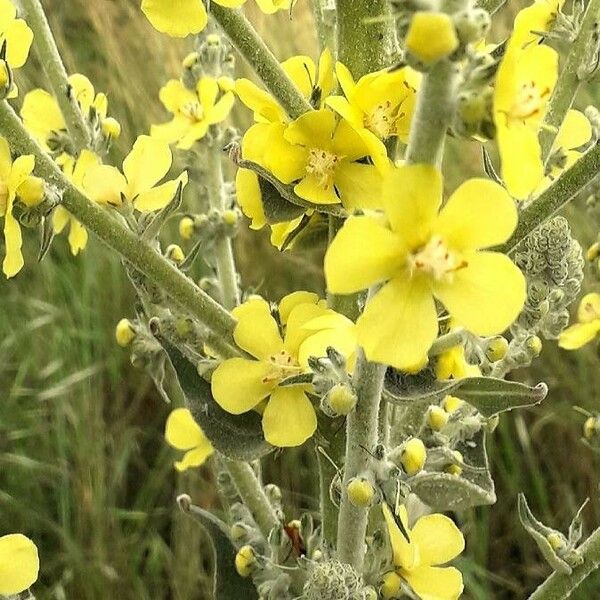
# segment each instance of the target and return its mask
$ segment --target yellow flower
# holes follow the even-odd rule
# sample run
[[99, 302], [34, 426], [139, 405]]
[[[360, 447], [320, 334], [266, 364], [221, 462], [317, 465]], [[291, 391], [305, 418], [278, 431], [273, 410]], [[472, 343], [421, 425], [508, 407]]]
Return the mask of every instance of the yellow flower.
[[533, 4], [521, 10], [515, 18], [513, 29], [509, 42], [508, 50], [517, 49], [523, 49], [530, 45], [539, 43], [541, 34], [549, 31], [565, 0], [536, 0]]
[[408, 526], [408, 516], [405, 506], [400, 506], [399, 517], [407, 532], [410, 541], [406, 540], [395, 520], [389, 507], [384, 503], [382, 507], [389, 534], [395, 571], [388, 573], [384, 579], [383, 598], [395, 597], [403, 581], [407, 583], [415, 594], [422, 600], [457, 600], [463, 592], [462, 574], [455, 567], [440, 567], [458, 556], [464, 549], [465, 545], [463, 536], [452, 520], [441, 514], [431, 514], [419, 518], [410, 530]]
[[[459, 379], [467, 377], [473, 377], [482, 375], [478, 365], [473, 365], [467, 362], [465, 354], [465, 349], [462, 343], [447, 350], [436, 357], [435, 368], [436, 377], [441, 380], [454, 379]], [[457, 328], [454, 323], [450, 323], [450, 333]]]
[[179, 450], [186, 451], [182, 460], [175, 463], [175, 468], [179, 471], [183, 471], [189, 468], [201, 466], [214, 453], [214, 448], [194, 419], [190, 411], [185, 408], [179, 408], [173, 410], [167, 419], [165, 429], [165, 440], [173, 447]]
[[345, 96], [333, 96], [327, 99], [327, 105], [340, 114], [360, 134], [379, 168], [386, 169], [389, 163], [385, 146], [382, 142], [396, 135], [402, 142], [407, 142], [412, 117], [415, 108], [416, 92], [421, 80], [421, 75], [409, 67], [391, 71], [383, 70], [363, 76], [356, 84], [351, 73], [343, 64], [339, 63], [335, 66], [337, 77]]
[[[203, 30], [208, 22], [208, 16], [203, 0], [142, 0], [142, 10], [154, 28], [173, 37], [185, 37], [190, 34], [196, 34]], [[293, 0], [257, 0], [258, 7], [267, 14], [271, 14], [279, 10], [289, 9]], [[243, 5], [246, 0], [211, 0], [222, 7], [237, 8]]]
[[596, 338], [600, 332], [600, 293], [589, 293], [583, 297], [579, 306], [577, 314], [578, 323], [571, 326], [566, 329], [559, 335], [559, 347], [570, 350], [578, 349]]
[[391, 170], [384, 182], [385, 211], [389, 224], [380, 217], [358, 216], [348, 218], [328, 250], [325, 259], [325, 272], [328, 288], [334, 294], [348, 294], [373, 286], [384, 284], [370, 299], [357, 323], [358, 341], [369, 359], [408, 370], [425, 361], [427, 352], [439, 332], [435, 298], [444, 305], [456, 323], [479, 335], [494, 335], [506, 329], [518, 315], [525, 301], [526, 287], [523, 275], [507, 256], [494, 252], [481, 250], [502, 243], [511, 235], [518, 221], [514, 202], [500, 185], [485, 179], [471, 179], [461, 185], [439, 212], [442, 196], [442, 177], [436, 169], [427, 165], [411, 165]]
[[[25, 96], [20, 114], [27, 129], [46, 150], [53, 151], [59, 149], [63, 150], [66, 140], [67, 130], [65, 122], [57, 101], [53, 96], [44, 90], [39, 88], [28, 92]], [[90, 119], [92, 108], [102, 124], [106, 121], [114, 128], [115, 119], [107, 118], [108, 106], [108, 99], [104, 93], [96, 93], [93, 85], [87, 77], [81, 74], [73, 74], [68, 79], [72, 96], [79, 105], [83, 114], [86, 119]]]
[[445, 13], [427, 12], [420, 11], [415, 13], [411, 20], [405, 41], [406, 49], [426, 65], [432, 64], [448, 56], [458, 48], [459, 42], [453, 22], [451, 17]]
[[17, 69], [23, 66], [27, 59], [33, 39], [33, 33], [24, 20], [16, 18], [16, 10], [15, 6], [11, 0], [0, 0], [0, 46], [6, 43], [6, 61], [12, 69]]
[[[75, 256], [86, 247], [88, 239], [88, 235], [86, 230], [83, 225], [62, 206], [58, 206], [54, 211], [53, 216], [53, 228], [55, 233], [59, 234], [70, 224], [68, 239], [71, 253]], [[77, 159], [65, 154], [58, 161], [66, 177], [70, 181], [81, 191], [85, 193], [83, 182], [90, 170], [100, 164], [100, 160], [98, 156], [89, 150], [83, 150]]]
[[160, 90], [160, 99], [167, 110], [173, 114], [173, 119], [168, 123], [152, 126], [151, 135], [170, 144], [177, 142], [177, 148], [190, 149], [195, 142], [203, 138], [207, 133], [210, 126], [224, 121], [228, 117], [234, 102], [234, 92], [226, 92], [217, 100], [220, 90], [217, 80], [210, 77], [202, 77], [198, 82], [195, 90], [189, 90], [180, 80], [171, 80]]
[[508, 190], [516, 199], [525, 199], [534, 191], [544, 177], [544, 169], [538, 137], [549, 99], [556, 84], [558, 73], [558, 53], [550, 47], [542, 45], [531, 45], [523, 49], [508, 48], [501, 62], [496, 76], [493, 107], [494, 121], [496, 126], [498, 147], [502, 165], [502, 177], [506, 184]]
[[11, 534], [0, 537], [0, 596], [13, 596], [25, 591], [37, 581], [39, 569], [39, 560], [37, 548], [31, 540], [22, 534]]
[[317, 295], [307, 292], [296, 292], [283, 298], [279, 304], [279, 322], [275, 319], [267, 302], [259, 297], [251, 299], [234, 309], [233, 314], [238, 321], [234, 331], [236, 344], [257, 359], [234, 358], [223, 361], [214, 372], [212, 378], [212, 394], [223, 409], [234, 414], [241, 414], [257, 408], [266, 399], [266, 404], [262, 417], [262, 424], [266, 440], [274, 446], [287, 447], [300, 445], [313, 435], [317, 424], [315, 409], [306, 393], [311, 387], [307, 384], [284, 386], [278, 385], [286, 378], [309, 372], [308, 361], [309, 356], [325, 356], [327, 347], [333, 346], [352, 362], [356, 344], [354, 325], [349, 319], [327, 308]]
[[84, 187], [91, 199], [103, 204], [120, 205], [123, 198], [130, 202], [139, 212], [149, 212], [159, 210], [168, 204], [174, 197], [180, 184], [185, 186], [188, 180], [186, 170], [176, 180], [170, 180], [160, 185], [156, 185], [168, 172], [172, 163], [172, 154], [167, 142], [147, 136], [138, 136], [132, 150], [123, 162], [123, 175], [117, 168], [106, 165], [96, 165], [89, 169], [84, 180]]
[[356, 161], [369, 155], [369, 149], [356, 131], [344, 120], [339, 121], [331, 110], [323, 109], [306, 113], [288, 125], [271, 124], [263, 159], [264, 165], [277, 179], [286, 184], [295, 183], [294, 190], [299, 197], [316, 204], [334, 204], [341, 203], [348, 209], [380, 207], [381, 176], [374, 166]]
[[3, 271], [7, 278], [13, 277], [22, 269], [24, 262], [21, 250], [22, 246], [22, 236], [19, 223], [13, 215], [13, 208], [20, 186], [28, 184], [32, 178], [31, 174], [34, 168], [35, 160], [33, 155], [20, 156], [13, 162], [8, 142], [0, 136], [0, 216], [4, 216], [5, 257], [3, 263]]

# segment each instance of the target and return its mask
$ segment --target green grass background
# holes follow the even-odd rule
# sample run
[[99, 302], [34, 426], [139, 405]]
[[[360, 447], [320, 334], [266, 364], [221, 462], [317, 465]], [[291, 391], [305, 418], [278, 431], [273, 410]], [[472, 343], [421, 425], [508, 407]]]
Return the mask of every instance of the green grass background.
[[[175, 508], [174, 499], [182, 490], [190, 493], [198, 505], [216, 506], [214, 483], [206, 469], [177, 476], [172, 466], [175, 455], [163, 442], [162, 431], [169, 408], [161, 401], [148, 378], [130, 366], [128, 354], [113, 343], [113, 329], [119, 318], [132, 315], [132, 293], [118, 260], [94, 239], [81, 257], [71, 258], [64, 237], [57, 239], [47, 259], [39, 266], [35, 261], [35, 237], [26, 237], [27, 266], [15, 281], [0, 280], [0, 534], [21, 530], [39, 543], [43, 571], [34, 592], [39, 599], [75, 600], [144, 599], [208, 600], [207, 577], [210, 567], [206, 539]], [[599, 522], [597, 457], [579, 441], [582, 418], [573, 411], [575, 404], [592, 410], [600, 408], [598, 358], [591, 349], [573, 355], [559, 350], [549, 341], [535, 367], [517, 374], [523, 381], [548, 381], [551, 391], [542, 408], [505, 415], [489, 446], [499, 500], [496, 505], [461, 514], [468, 546], [460, 565], [466, 580], [465, 598], [475, 600], [524, 598], [550, 571], [516, 520], [516, 495], [524, 490], [536, 515], [548, 523], [564, 529], [584, 498], [593, 498], [584, 515], [590, 528]], [[189, 51], [188, 42], [174, 41], [153, 31], [134, 0], [43, 0], [69, 71], [87, 73], [98, 89], [108, 92], [111, 113], [124, 125], [123, 135], [113, 154], [122, 158], [136, 134], [147, 133], [150, 123], [166, 119], [157, 97], [159, 88], [168, 77], [178, 76], [180, 59]], [[278, 254], [270, 247], [263, 234], [245, 232], [238, 238], [237, 255], [245, 283], [274, 299], [298, 287], [320, 290], [323, 286], [316, 254]], [[267, 475], [282, 486], [287, 505], [316, 510], [316, 502], [306, 491], [315, 489], [317, 479], [311, 449], [298, 449], [268, 460]], [[250, 8], [252, 18], [281, 59], [299, 51], [315, 55], [315, 44], [305, 0], [300, 0], [291, 23], [284, 14], [267, 19]], [[452, 143], [445, 163], [449, 188], [466, 175], [480, 172], [478, 151], [474, 145], [466, 152]], [[596, 233], [579, 205], [569, 211], [578, 237], [586, 244]], [[45, 83], [34, 57], [18, 77], [22, 92]], [[600, 597], [600, 577], [592, 578], [574, 596], [580, 599]], [[510, 8], [499, 17], [499, 31], [510, 21]]]

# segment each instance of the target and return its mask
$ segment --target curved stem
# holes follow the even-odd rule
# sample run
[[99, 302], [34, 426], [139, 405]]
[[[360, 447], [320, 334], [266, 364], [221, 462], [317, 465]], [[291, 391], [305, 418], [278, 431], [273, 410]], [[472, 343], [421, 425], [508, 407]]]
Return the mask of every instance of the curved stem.
[[8, 140], [12, 149], [18, 153], [35, 155], [36, 163], [36, 173], [51, 185], [55, 185], [63, 194], [62, 205], [108, 246], [119, 254], [162, 289], [177, 303], [214, 333], [219, 345], [216, 349], [228, 354], [236, 347], [232, 334], [235, 321], [231, 315], [222, 307], [146, 243], [116, 219], [112, 217], [108, 211], [90, 200], [79, 190], [68, 181], [49, 155], [43, 151], [25, 128], [13, 109], [5, 101], [0, 104], [0, 131]]
[[583, 563], [573, 569], [572, 573], [569, 575], [563, 573], [555, 572], [546, 579], [529, 598], [529, 600], [564, 600], [570, 597], [576, 588], [591, 574], [597, 570], [600, 565], [600, 528], [594, 531], [586, 541], [578, 548], [583, 558]]
[[284, 71], [276, 58], [240, 10], [235, 10], [223, 7], [213, 2], [210, 8], [211, 13], [228, 37], [233, 45], [254, 70], [262, 80], [266, 87], [293, 119], [312, 109], [310, 105]]
[[597, 24], [600, 17], [600, 0], [589, 0], [578, 35], [572, 44], [559, 77], [558, 83], [550, 100], [540, 135], [540, 141], [543, 159], [547, 161], [559, 130], [585, 78], [580, 77], [579, 71], [589, 58], [590, 44], [594, 43], [594, 36], [597, 36]]
[[68, 77], [42, 6], [39, 0], [21, 0], [27, 22], [34, 34], [34, 42], [41, 65], [47, 76], [51, 87], [65, 121], [68, 132], [77, 150], [79, 151], [90, 146], [90, 133], [78, 103], [71, 96], [69, 89]]

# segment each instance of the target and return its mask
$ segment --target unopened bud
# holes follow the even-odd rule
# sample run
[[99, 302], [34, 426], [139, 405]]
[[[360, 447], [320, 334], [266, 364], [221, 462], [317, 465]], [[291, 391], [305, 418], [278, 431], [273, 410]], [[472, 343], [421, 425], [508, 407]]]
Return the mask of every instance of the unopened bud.
[[101, 125], [102, 133], [106, 138], [115, 139], [119, 138], [121, 134], [122, 129], [120, 123], [115, 119], [111, 117], [107, 117], [107, 118], [103, 120]]
[[197, 52], [191, 52], [184, 58], [182, 62], [182, 66], [186, 69], [190, 69], [194, 67], [198, 62], [199, 58], [199, 56]]
[[427, 452], [424, 443], [418, 438], [412, 438], [404, 443], [401, 456], [400, 461], [404, 470], [407, 475], [412, 476], [420, 472], [423, 468], [426, 460]]
[[542, 350], [542, 343], [541, 339], [537, 336], [530, 336], [526, 341], [526, 346], [535, 356], [539, 356]]
[[395, 571], [391, 571], [383, 575], [381, 589], [381, 593], [384, 599], [388, 600], [389, 599], [396, 598], [399, 591], [400, 591], [402, 583], [402, 579]]
[[38, 205], [43, 199], [45, 195], [45, 183], [43, 179], [35, 176], [29, 176], [18, 186], [17, 193], [20, 199], [26, 206], [31, 207]]
[[462, 42], [466, 44], [476, 42], [484, 38], [489, 29], [491, 22], [489, 13], [485, 10], [480, 8], [469, 8], [454, 15], [454, 21], [458, 35]]
[[564, 537], [561, 533], [555, 531], [547, 534], [547, 540], [550, 545], [555, 552], [559, 551], [566, 545]]
[[587, 249], [586, 256], [587, 260], [591, 262], [595, 260], [600, 257], [600, 244], [599, 242], [595, 242]]
[[183, 217], [179, 223], [179, 233], [181, 238], [185, 240], [189, 240], [192, 236], [194, 232], [195, 227], [193, 218], [188, 217]]
[[250, 577], [256, 563], [256, 556], [253, 548], [249, 545], [245, 545], [237, 552], [235, 559], [235, 566], [236, 570], [241, 577]]
[[371, 505], [375, 496], [375, 490], [372, 484], [366, 478], [353, 478], [349, 483], [347, 488], [348, 498], [353, 505], [357, 507], [367, 508]]
[[464, 401], [454, 396], [447, 395], [442, 402], [442, 407], [449, 413], [453, 413], [464, 405]]
[[327, 403], [335, 415], [347, 415], [355, 408], [357, 401], [356, 393], [347, 385], [339, 382], [330, 389], [327, 395]]
[[185, 259], [185, 255], [181, 247], [175, 244], [172, 244], [167, 247], [166, 252], [166, 257], [178, 265], [182, 263]]
[[235, 81], [233, 78], [226, 76], [222, 76], [217, 79], [218, 85], [222, 92], [226, 92], [235, 91]]
[[431, 405], [427, 412], [427, 423], [430, 428], [435, 431], [441, 431], [447, 423], [449, 419], [449, 413], [441, 407], [436, 405]]
[[0, 59], [0, 98], [4, 99], [8, 96], [13, 86], [13, 80], [12, 73], [8, 64], [6, 60]]
[[583, 433], [584, 437], [588, 440], [592, 439], [597, 433], [599, 428], [598, 427], [598, 421], [595, 417], [591, 416], [585, 420], [583, 427]]
[[136, 335], [135, 330], [131, 322], [127, 319], [123, 318], [118, 323], [115, 330], [115, 338], [118, 344], [123, 347], [128, 346], [132, 342]]
[[242, 540], [247, 539], [249, 532], [249, 527], [242, 522], [236, 522], [231, 526], [230, 531], [230, 535], [231, 539], [238, 542]]
[[224, 211], [222, 215], [223, 221], [226, 225], [233, 226], [237, 224], [238, 220], [238, 213], [234, 210], [229, 209]]
[[459, 43], [454, 24], [450, 16], [444, 13], [428, 12], [416, 12], [411, 21], [405, 42], [406, 50], [426, 65], [432, 64], [448, 56], [458, 48]]
[[507, 340], [504, 337], [501, 336], [491, 339], [486, 349], [486, 355], [488, 359], [492, 362], [496, 362], [502, 359], [506, 356], [508, 349], [509, 345]]
[[[459, 476], [462, 472], [462, 467], [458, 464], [452, 463], [445, 468], [445, 472], [455, 476]], [[463, 457], [460, 452], [455, 450], [452, 454], [458, 462], [463, 463]]]

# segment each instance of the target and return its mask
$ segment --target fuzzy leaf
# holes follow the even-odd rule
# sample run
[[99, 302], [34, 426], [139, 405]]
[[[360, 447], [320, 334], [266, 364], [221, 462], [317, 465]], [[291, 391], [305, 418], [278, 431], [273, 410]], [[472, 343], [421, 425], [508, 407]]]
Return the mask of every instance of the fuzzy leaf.
[[272, 451], [273, 447], [266, 442], [263, 434], [260, 415], [252, 411], [242, 415], [234, 415], [223, 410], [213, 398], [210, 384], [200, 376], [194, 365], [175, 347], [163, 338], [158, 338], [170, 359], [186, 399], [186, 404], [191, 413], [215, 448], [225, 456], [234, 460], [250, 461], [261, 457]]
[[259, 176], [259, 184], [261, 192], [263, 208], [265, 216], [269, 224], [275, 224], [293, 220], [305, 213], [305, 208], [292, 203], [285, 199], [278, 189], [271, 183], [265, 179]]
[[213, 594], [214, 600], [255, 600], [259, 598], [251, 579], [240, 577], [235, 568], [235, 562], [236, 550], [229, 539], [227, 525], [209, 512], [191, 504], [188, 496], [182, 496], [177, 500], [184, 513], [189, 515], [201, 525], [211, 539], [213, 549], [214, 563]]
[[441, 472], [423, 472], [416, 476], [410, 481], [411, 491], [435, 510], [454, 510], [483, 505], [490, 505], [496, 503], [496, 497], [494, 483], [490, 475], [487, 454], [485, 446], [485, 434], [482, 430], [470, 440], [460, 445], [455, 448], [462, 454], [464, 463], [475, 468], [471, 469], [464, 469], [460, 476]]

